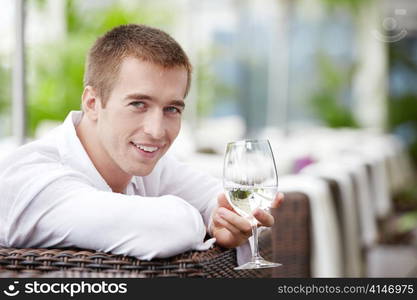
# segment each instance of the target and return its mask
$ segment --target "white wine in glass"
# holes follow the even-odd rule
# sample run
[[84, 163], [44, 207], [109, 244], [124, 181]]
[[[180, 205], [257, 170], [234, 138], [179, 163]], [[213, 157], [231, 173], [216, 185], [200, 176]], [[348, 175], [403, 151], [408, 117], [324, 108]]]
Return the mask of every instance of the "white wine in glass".
[[281, 264], [267, 261], [260, 256], [258, 245], [258, 232], [257, 228], [258, 224], [257, 220], [254, 218], [253, 213], [257, 208], [268, 209], [275, 198], [277, 193], [278, 183], [278, 178], [273, 154], [268, 140], [242, 140], [244, 141], [232, 142], [227, 145], [224, 162], [223, 177], [223, 185], [226, 192], [226, 196], [229, 202], [236, 212], [247, 219], [251, 223], [254, 242], [254, 249], [251, 261], [234, 269], [236, 270], [245, 269], [255, 269], [281, 266]]

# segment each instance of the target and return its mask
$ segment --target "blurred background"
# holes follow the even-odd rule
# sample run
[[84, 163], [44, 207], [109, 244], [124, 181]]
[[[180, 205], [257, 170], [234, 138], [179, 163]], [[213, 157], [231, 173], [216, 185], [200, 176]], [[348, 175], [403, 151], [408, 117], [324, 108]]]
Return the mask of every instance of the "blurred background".
[[[194, 67], [192, 88], [188, 98], [182, 131], [172, 150], [179, 158], [221, 178], [222, 158], [226, 142], [246, 138], [262, 137], [270, 140], [276, 157], [281, 190], [300, 190], [311, 196], [311, 201], [320, 194], [307, 189], [302, 178], [325, 181], [336, 180], [345, 197], [336, 201], [352, 201], [360, 206], [354, 213], [359, 223], [356, 229], [348, 228], [354, 220], [339, 211], [336, 204], [328, 206], [336, 213], [333, 219], [340, 232], [333, 233], [341, 249], [350, 243], [349, 232], [361, 237], [355, 250], [358, 259], [352, 263], [353, 255], [335, 253], [336, 267], [320, 268], [317, 256], [313, 276], [417, 276], [417, 181], [415, 175], [417, 163], [417, 2], [413, 0], [126, 0], [117, 1], [106, 0], [0, 0], [0, 158], [21, 144], [41, 136], [64, 120], [69, 111], [79, 109], [86, 52], [98, 36], [115, 26], [127, 23], [141, 23], [160, 28], [172, 35], [188, 54]], [[356, 186], [345, 182], [344, 174], [358, 180]], [[354, 190], [363, 196], [345, 196]], [[322, 193], [327, 195], [329, 187], [324, 187]], [[313, 219], [321, 217], [313, 212]]]

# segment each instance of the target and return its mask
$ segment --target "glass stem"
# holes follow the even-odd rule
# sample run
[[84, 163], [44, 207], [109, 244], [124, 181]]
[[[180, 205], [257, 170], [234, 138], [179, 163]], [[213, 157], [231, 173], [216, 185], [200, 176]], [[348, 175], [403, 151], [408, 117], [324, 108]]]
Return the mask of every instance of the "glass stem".
[[253, 223], [252, 221], [252, 225], [253, 243], [253, 254], [252, 261], [257, 261], [260, 257], [258, 243], [258, 235], [257, 224], [256, 219]]

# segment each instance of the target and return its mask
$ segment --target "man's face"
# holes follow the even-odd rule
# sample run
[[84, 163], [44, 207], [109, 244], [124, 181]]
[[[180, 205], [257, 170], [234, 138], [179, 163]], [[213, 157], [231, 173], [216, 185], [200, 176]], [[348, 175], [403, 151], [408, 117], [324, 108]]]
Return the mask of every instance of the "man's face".
[[174, 141], [179, 132], [181, 124], [181, 116], [184, 106], [184, 98], [187, 82], [187, 73], [184, 67], [164, 68], [149, 62], [145, 62], [131, 57], [123, 59], [117, 81], [104, 108], [98, 103], [99, 107], [97, 117], [97, 131], [99, 142], [109, 158], [109, 168], [119, 167], [126, 174], [138, 176], [146, 176], [151, 172], [159, 159], [163, 156]]

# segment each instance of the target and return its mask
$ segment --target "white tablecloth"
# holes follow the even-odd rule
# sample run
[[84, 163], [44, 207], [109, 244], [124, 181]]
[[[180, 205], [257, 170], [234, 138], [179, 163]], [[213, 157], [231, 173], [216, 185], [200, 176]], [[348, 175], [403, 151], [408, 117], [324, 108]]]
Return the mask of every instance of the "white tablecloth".
[[339, 204], [342, 216], [342, 229], [344, 240], [343, 246], [344, 260], [344, 277], [362, 277], [362, 268], [361, 245], [362, 241], [360, 232], [360, 214], [358, 204], [355, 195], [353, 183], [350, 176], [348, 167], [343, 168], [340, 163], [332, 162], [321, 162], [309, 166], [303, 169], [301, 173], [317, 177], [327, 179], [332, 179], [336, 181], [340, 189], [340, 195]]

